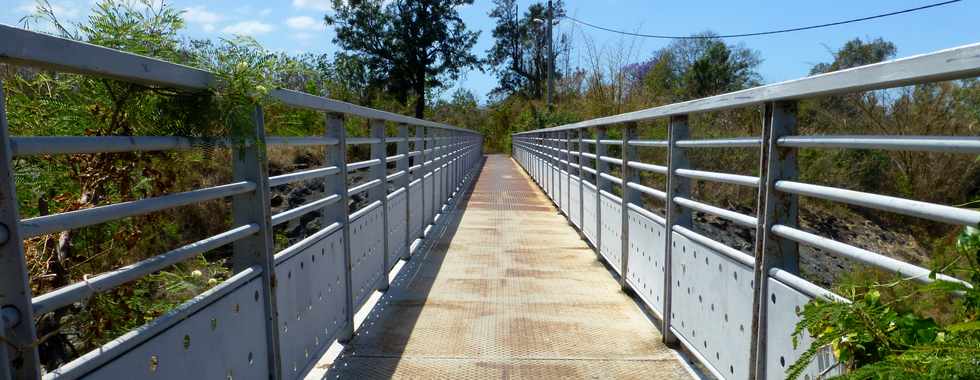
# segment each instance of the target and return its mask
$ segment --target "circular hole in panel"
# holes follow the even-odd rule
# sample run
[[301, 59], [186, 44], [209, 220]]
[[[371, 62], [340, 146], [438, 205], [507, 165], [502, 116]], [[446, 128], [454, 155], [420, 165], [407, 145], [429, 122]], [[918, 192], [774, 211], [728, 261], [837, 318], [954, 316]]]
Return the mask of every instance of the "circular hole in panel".
[[734, 368], [731, 364], [730, 367], [730, 373], [734, 374]]
[[157, 355], [153, 355], [150, 357], [149, 364], [149, 371], [152, 372], [156, 372], [159, 366], [159, 358]]
[[254, 353], [250, 352], [248, 354], [248, 363], [249, 365], [253, 365], [254, 363], [254, 359], [253, 354]]
[[189, 349], [191, 343], [191, 339], [189, 335], [185, 334], [183, 338], [183, 344], [182, 344], [184, 349], [187, 350]]
[[211, 318], [210, 323], [210, 327], [212, 331], [216, 330], [218, 325], [218, 320], [215, 318]]
[[236, 314], [240, 312], [240, 305], [236, 303], [233, 308], [234, 313]]
[[774, 292], [772, 295], [771, 293], [771, 300], [774, 305], [776, 302], [776, 296]]
[[257, 290], [255, 290], [253, 296], [254, 299], [257, 303], [259, 299], [259, 291]]
[[782, 356], [780, 356], [780, 363], [781, 367], [785, 367], [785, 358]]
[[230, 368], [227, 373], [226, 378], [228, 380], [233, 380], [233, 372]]

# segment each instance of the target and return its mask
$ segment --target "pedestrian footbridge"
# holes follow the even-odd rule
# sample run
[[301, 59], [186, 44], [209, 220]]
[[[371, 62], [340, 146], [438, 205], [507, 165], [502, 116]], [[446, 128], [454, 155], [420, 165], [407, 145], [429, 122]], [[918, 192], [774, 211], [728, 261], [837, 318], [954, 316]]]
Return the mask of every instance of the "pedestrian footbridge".
[[[67, 379], [524, 378], [671, 378], [780, 379], [810, 343], [805, 339], [796, 347], [791, 340], [799, 308], [815, 297], [841, 298], [800, 277], [799, 246], [804, 245], [925, 282], [932, 281], [926, 269], [804, 230], [798, 223], [800, 196], [958, 225], [980, 225], [980, 211], [802, 182], [798, 177], [799, 149], [872, 149], [978, 155], [980, 142], [975, 136], [818, 136], [801, 134], [796, 125], [797, 102], [812, 98], [980, 76], [980, 44], [968, 46], [680, 103], [513, 135], [511, 155], [483, 155], [484, 136], [473, 131], [288, 90], [273, 90], [268, 99], [279, 107], [318, 113], [325, 129], [310, 136], [267, 136], [262, 105], [255, 104], [249, 139], [160, 136], [10, 136], [0, 83], [0, 244], [0, 379]], [[18, 213], [15, 168], [26, 160], [54, 156], [195, 150], [228, 149], [231, 183], [79, 210], [25, 218]], [[229, 230], [43, 294], [32, 294], [24, 240], [218, 199], [231, 208]], [[226, 250], [233, 275], [168, 313], [56, 368], [43, 368], [39, 316], [82, 307], [95, 294], [111, 290], [219, 248]], [[163, 61], [0, 25], [0, 62], [25, 69], [72, 73], [164, 89], [207, 91], [219, 80], [211, 73]], [[720, 139], [693, 139], [688, 116], [751, 107], [762, 111], [760, 134]], [[750, 149], [758, 153], [758, 172], [734, 174], [694, 167], [687, 155], [696, 149]], [[751, 215], [695, 199], [693, 183], [712, 182], [745, 188], [759, 200]], [[322, 153], [322, 167], [270, 176], [268, 150], [312, 146]], [[696, 226], [694, 214], [712, 215], [753, 231], [752, 249], [730, 247]], [[323, 196], [273, 213], [269, 193], [309, 180], [323, 185]], [[316, 217], [321, 228], [281, 249], [274, 241], [275, 228]], [[822, 350], [800, 377], [813, 379], [842, 372], [829, 348]], [[660, 151], [665, 162], [643, 162], [640, 149]], [[666, 140], [641, 138], [643, 128], [666, 130]], [[657, 189], [643, 179], [658, 175], [667, 186]]]

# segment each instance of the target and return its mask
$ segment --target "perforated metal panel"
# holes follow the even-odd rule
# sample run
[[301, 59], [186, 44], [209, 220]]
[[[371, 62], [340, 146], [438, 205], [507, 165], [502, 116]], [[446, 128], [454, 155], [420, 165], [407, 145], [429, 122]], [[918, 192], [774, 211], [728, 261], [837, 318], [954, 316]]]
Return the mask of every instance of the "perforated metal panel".
[[559, 180], [558, 202], [559, 206], [563, 213], [567, 215], [568, 211], [568, 173], [562, 171]]
[[[770, 277], [768, 287], [769, 291], [767, 327], [768, 331], [767, 342], [766, 372], [769, 379], [779, 379], [784, 378], [786, 369], [794, 363], [806, 350], [813, 341], [809, 334], [801, 340], [798, 348], [794, 348], [792, 342], [792, 334], [799, 319], [798, 313], [804, 305], [810, 301], [810, 297]], [[799, 379], [817, 379], [820, 374], [836, 362], [829, 347], [825, 347], [809, 365]], [[828, 372], [825, 377], [841, 374], [839, 366]]]
[[751, 333], [753, 282], [753, 269], [674, 232], [672, 248], [672, 313], [671, 318], [673, 328], [719, 372], [729, 379], [746, 379], [748, 374]]
[[304, 373], [306, 368], [313, 364], [336, 336], [344, 324], [347, 291], [344, 279], [343, 232], [339, 227], [336, 231], [311, 244], [294, 255], [279, 263], [276, 268], [277, 282], [277, 303], [280, 327], [279, 327], [282, 368], [284, 378], [295, 378]]
[[254, 278], [233, 291], [215, 300], [200, 300], [209, 304], [180, 322], [107, 363], [83, 377], [97, 379], [199, 379], [267, 379], [269, 375], [267, 363], [267, 346], [260, 279]]
[[424, 217], [424, 211], [422, 208], [423, 201], [422, 186], [422, 180], [416, 180], [411, 183], [409, 192], [411, 200], [409, 210], [411, 223], [410, 228], [411, 234], [410, 236], [412, 240], [422, 235], [422, 230], [425, 224], [423, 219]]
[[569, 198], [570, 208], [567, 215], [569, 215], [572, 223], [577, 226], [581, 227], [580, 202], [579, 178], [575, 176], [571, 176], [571, 181]]
[[665, 225], [631, 209], [629, 213], [629, 265], [627, 277], [627, 281], [632, 288], [640, 297], [646, 305], [662, 316], [663, 310], [663, 290], [665, 271], [665, 255], [664, 251], [666, 236]]
[[[424, 216], [423, 220], [427, 222], [432, 221], [434, 214], [435, 206], [433, 203], [433, 177], [432, 173], [430, 173], [425, 175], [423, 179], [425, 202]], [[428, 223], [422, 223], [423, 230]]]
[[395, 265], [408, 248], [406, 241], [405, 235], [407, 227], [406, 211], [407, 205], [407, 198], [405, 190], [400, 190], [388, 196], [388, 255], [389, 271]]
[[621, 240], [622, 226], [622, 211], [620, 198], [606, 192], [602, 192], [601, 203], [602, 221], [601, 231], [602, 235], [601, 254], [617, 273], [621, 273], [621, 268], [622, 258], [621, 254], [622, 248]]
[[375, 203], [368, 212], [362, 213], [355, 219], [351, 220], [350, 233], [350, 244], [352, 264], [352, 283], [355, 307], [360, 307], [376, 288], [382, 275], [383, 259], [383, 240], [384, 234], [382, 209], [379, 203]]
[[595, 206], [596, 188], [586, 180], [583, 187], [583, 212], [584, 223], [583, 233], [593, 245], [596, 241], [596, 213]]

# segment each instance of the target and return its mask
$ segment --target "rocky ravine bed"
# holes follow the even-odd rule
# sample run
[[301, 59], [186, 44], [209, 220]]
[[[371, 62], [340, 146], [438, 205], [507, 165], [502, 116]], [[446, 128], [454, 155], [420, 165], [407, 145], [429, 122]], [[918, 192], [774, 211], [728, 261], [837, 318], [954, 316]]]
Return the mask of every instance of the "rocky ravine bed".
[[[800, 223], [802, 230], [920, 266], [927, 261], [927, 250], [910, 235], [905, 233], [890, 231], [857, 214], [849, 213], [846, 219], [822, 210], [813, 211], [801, 209]], [[828, 288], [835, 284], [842, 274], [853, 272], [859, 263], [835, 254], [801, 244], [799, 253], [802, 277], [820, 286]], [[700, 233], [752, 255], [755, 231], [714, 216], [701, 214], [696, 217], [695, 230]], [[733, 210], [751, 215], [751, 210]]]

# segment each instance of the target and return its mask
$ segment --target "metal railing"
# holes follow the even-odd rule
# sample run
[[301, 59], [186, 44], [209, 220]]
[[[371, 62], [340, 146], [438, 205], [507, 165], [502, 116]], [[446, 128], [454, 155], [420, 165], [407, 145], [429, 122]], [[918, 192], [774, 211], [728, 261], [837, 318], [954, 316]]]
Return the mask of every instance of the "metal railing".
[[[35, 137], [9, 136], [2, 83], [0, 83], [0, 176], [4, 178], [0, 194], [0, 298], [3, 320], [0, 330], [0, 379], [42, 377], [34, 317], [68, 306], [219, 247], [232, 245], [234, 276], [157, 319], [46, 374], [43, 378], [143, 378], [152, 375], [170, 378], [295, 378], [303, 375], [334, 339], [347, 340], [353, 335], [353, 315], [373, 291], [387, 289], [389, 272], [399, 259], [408, 259], [448, 204], [474, 176], [482, 153], [482, 135], [468, 130], [288, 90], [275, 90], [270, 97], [288, 107], [323, 112], [326, 127], [321, 136], [295, 137], [265, 136], [263, 109], [256, 105], [253, 116], [255, 139], [250, 143], [233, 144], [230, 139], [199, 139], [169, 136]], [[231, 148], [234, 183], [162, 196], [25, 219], [20, 218], [12, 172], [13, 158], [23, 156], [187, 150], [202, 146]], [[31, 294], [22, 243], [25, 239], [198, 203], [231, 197], [233, 229], [38, 296]], [[208, 72], [142, 56], [0, 25], [0, 62], [117, 80], [155, 87], [208, 90], [217, 80]], [[269, 177], [266, 148], [285, 146], [323, 147], [325, 167]], [[273, 215], [270, 206], [270, 188], [308, 180], [324, 181], [324, 197]], [[317, 211], [323, 228], [280, 252], [274, 252], [273, 227]], [[346, 116], [368, 119], [369, 137], [347, 137], [344, 122]], [[370, 145], [370, 160], [347, 163], [347, 147], [357, 144]], [[367, 181], [348, 188], [348, 172], [368, 170]], [[365, 192], [365, 207], [349, 213], [349, 196]], [[387, 123], [397, 124], [397, 136], [386, 136]], [[387, 157], [389, 144], [396, 144], [396, 155]], [[389, 175], [388, 164], [394, 164], [394, 172]]]
[[[719, 378], [783, 379], [787, 367], [797, 360], [811, 342], [803, 340], [797, 348], [790, 341], [800, 307], [815, 297], [841, 298], [799, 276], [799, 244], [807, 245], [922, 282], [930, 281], [930, 270], [803, 230], [798, 224], [798, 197], [803, 196], [958, 225], [978, 225], [980, 212], [937, 204], [798, 182], [798, 148], [870, 149], [969, 154], [980, 154], [980, 139], [975, 136], [797, 136], [796, 103], [802, 99], [980, 76], [980, 43], [932, 53], [715, 96], [513, 135], [513, 155], [606, 261], [619, 274], [624, 288], [632, 290], [661, 321], [665, 343], [680, 343]], [[761, 136], [705, 140], [690, 139], [688, 115], [757, 106], [765, 107]], [[760, 177], [693, 169], [687, 155], [691, 150], [718, 148], [758, 149]], [[691, 181], [722, 183], [753, 189], [757, 196], [757, 214], [747, 215], [692, 199]], [[753, 256], [694, 231], [692, 211], [712, 215], [756, 231]], [[668, 119], [668, 139], [663, 141], [637, 140], [637, 122]], [[840, 369], [827, 349], [804, 372], [810, 379]], [[666, 149], [667, 165], [638, 162], [637, 148]], [[666, 190], [654, 189], [639, 183], [639, 171], [666, 176]], [[643, 195], [667, 203], [665, 216], [644, 208]], [[622, 140], [606, 140], [607, 128], [622, 128]], [[608, 157], [605, 146], [620, 145], [622, 157]], [[623, 197], [614, 196], [609, 185], [617, 185]], [[609, 170], [609, 164], [620, 166], [619, 177]], [[940, 280], [960, 281], [941, 274]]]

